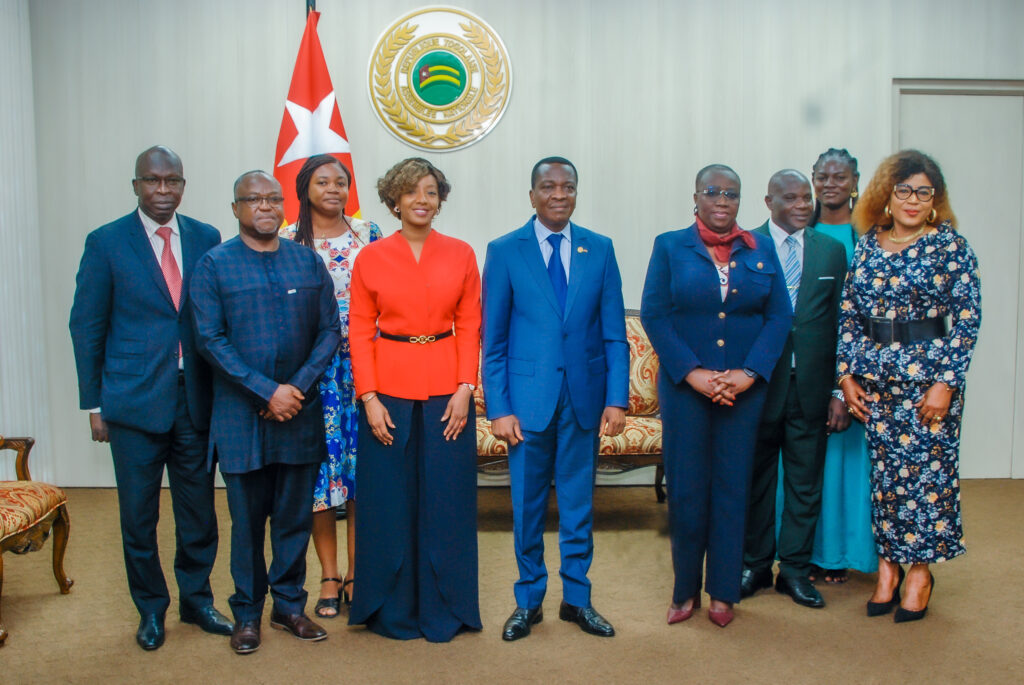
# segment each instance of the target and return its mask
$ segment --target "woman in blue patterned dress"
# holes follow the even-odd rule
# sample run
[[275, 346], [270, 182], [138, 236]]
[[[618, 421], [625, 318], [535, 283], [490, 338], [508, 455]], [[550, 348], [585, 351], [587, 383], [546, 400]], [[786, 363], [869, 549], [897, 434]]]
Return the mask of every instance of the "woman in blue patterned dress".
[[[328, 457], [321, 466], [314, 489], [314, 509], [312, 538], [322, 569], [321, 592], [314, 611], [319, 618], [332, 618], [339, 614], [341, 596], [350, 601], [354, 568], [355, 508], [355, 473], [358, 418], [354, 395], [348, 337], [349, 289], [353, 263], [361, 248], [382, 236], [377, 224], [344, 215], [352, 173], [332, 155], [316, 155], [308, 159], [296, 177], [296, 191], [301, 204], [297, 223], [282, 229], [281, 235], [313, 248], [323, 259], [334, 282], [342, 333], [342, 344], [319, 384], [323, 406]], [[343, 582], [338, 571], [335, 508], [346, 503], [348, 568]]]
[[[871, 460], [872, 522], [879, 559], [878, 581], [866, 608], [869, 616], [885, 615], [898, 606], [894, 618], [897, 623], [924, 618], [935, 582], [928, 566], [963, 554], [959, 485], [959, 435], [964, 399], [964, 383], [981, 320], [980, 285], [977, 260], [966, 240], [957, 232], [942, 173], [933, 159], [915, 150], [905, 150], [884, 160], [854, 209], [854, 224], [868, 230], [857, 246], [845, 286], [840, 315], [837, 376], [851, 414], [865, 423]], [[910, 565], [901, 602], [904, 563]]]
[[[851, 422], [843, 404], [841, 391], [838, 398], [832, 401], [839, 407], [830, 412], [829, 436], [823, 477], [822, 508], [816, 532], [811, 563], [821, 569], [820, 575], [827, 583], [844, 583], [847, 579], [847, 569], [852, 568], [865, 573], [873, 573], [877, 568], [877, 559], [871, 525], [870, 469], [864, 425]], [[812, 169], [812, 178], [816, 199], [816, 212], [811, 222], [817, 232], [835, 238], [845, 246], [848, 261], [852, 259], [858, 237], [851, 223], [851, 216], [858, 195], [859, 175], [856, 159], [845, 149], [830, 148], [819, 156]]]

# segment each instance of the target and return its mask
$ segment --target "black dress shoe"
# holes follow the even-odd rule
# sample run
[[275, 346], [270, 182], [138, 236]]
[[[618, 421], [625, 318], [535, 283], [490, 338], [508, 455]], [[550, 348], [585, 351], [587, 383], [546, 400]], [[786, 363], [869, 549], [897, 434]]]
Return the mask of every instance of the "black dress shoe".
[[261, 643], [260, 626], [260, 619], [237, 622], [231, 636], [230, 645], [233, 650], [239, 654], [246, 654], [254, 652], [259, 648]]
[[822, 608], [826, 605], [824, 599], [808, 578], [800, 576], [788, 578], [780, 574], [776, 581], [776, 590], [780, 593], [789, 595], [797, 604], [813, 608]]
[[611, 637], [616, 634], [611, 624], [598, 613], [592, 606], [582, 607], [577, 607], [570, 605], [563, 601], [560, 606], [559, 618], [564, 621], [577, 623], [584, 632], [604, 637]]
[[196, 625], [204, 631], [213, 634], [231, 636], [234, 629], [234, 623], [211, 605], [196, 609], [192, 609], [185, 606], [180, 606], [180, 620], [185, 623]]
[[741, 599], [750, 597], [758, 591], [772, 586], [772, 572], [770, 568], [754, 569], [746, 568], [742, 571], [740, 589], [740, 595]]
[[142, 649], [149, 651], [154, 650], [163, 645], [165, 639], [164, 614], [146, 614], [141, 616], [140, 622], [136, 636], [136, 641]]
[[275, 611], [271, 613], [270, 624], [272, 628], [283, 630], [304, 641], [319, 641], [327, 638], [327, 632], [320, 626], [301, 613], [288, 615], [280, 614]]
[[504, 641], [513, 641], [528, 636], [531, 631], [531, 626], [535, 624], [540, 623], [543, 619], [542, 607], [537, 607], [533, 609], [525, 609], [518, 606], [506, 621], [503, 628], [502, 637]]

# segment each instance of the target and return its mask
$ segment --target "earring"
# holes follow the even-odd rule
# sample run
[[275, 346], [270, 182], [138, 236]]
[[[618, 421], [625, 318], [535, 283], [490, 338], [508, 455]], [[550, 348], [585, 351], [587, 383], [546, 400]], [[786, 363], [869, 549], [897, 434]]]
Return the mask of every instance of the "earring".
[[890, 217], [892, 216], [891, 211], [888, 205], [886, 205], [883, 210], [886, 217]]
[[851, 192], [850, 197], [855, 199], [856, 198], [859, 196], [858, 190], [856, 188]]
[[930, 213], [928, 219], [928, 223], [933, 225], [937, 217], [937, 211], [933, 208]]
[[694, 215], [697, 215], [698, 211], [698, 209], [696, 205], [695, 204], [693, 211]]

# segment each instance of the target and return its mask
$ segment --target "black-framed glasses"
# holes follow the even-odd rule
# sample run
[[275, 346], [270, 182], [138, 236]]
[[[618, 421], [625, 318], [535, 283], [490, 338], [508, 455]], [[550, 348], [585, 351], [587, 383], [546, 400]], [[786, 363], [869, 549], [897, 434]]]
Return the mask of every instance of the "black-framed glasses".
[[725, 189], [715, 186], [709, 186], [699, 193], [712, 200], [720, 196], [724, 197], [727, 201], [734, 202], [739, 202], [740, 192], [729, 189]]
[[172, 190], [179, 190], [183, 188], [185, 184], [185, 179], [179, 176], [162, 177], [152, 176], [136, 177], [134, 180], [141, 183], [148, 188], [153, 189], [158, 188], [162, 183]]
[[919, 201], [926, 202], [932, 199], [935, 194], [935, 187], [927, 185], [919, 186], [915, 188], [908, 184], [904, 183], [899, 183], [894, 185], [893, 193], [899, 200], [906, 200], [910, 198], [911, 194], [916, 194]]
[[277, 193], [272, 195], [252, 195], [236, 198], [235, 201], [237, 203], [241, 202], [247, 204], [250, 208], [255, 209], [262, 205], [265, 202], [272, 206], [283, 205], [285, 198]]

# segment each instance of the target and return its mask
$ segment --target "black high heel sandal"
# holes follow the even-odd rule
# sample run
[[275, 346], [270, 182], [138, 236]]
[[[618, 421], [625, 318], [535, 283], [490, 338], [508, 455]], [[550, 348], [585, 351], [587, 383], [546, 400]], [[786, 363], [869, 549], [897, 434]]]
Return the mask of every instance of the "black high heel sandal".
[[884, 615], [889, 613], [900, 604], [900, 588], [906, 575], [901, 564], [898, 568], [898, 582], [890, 600], [886, 602], [877, 602], [867, 601], [867, 617], [874, 617]]
[[349, 592], [346, 588], [354, 583], [354, 577], [353, 579], [349, 579], [342, 582], [341, 596], [345, 605], [350, 606], [352, 602]]
[[[894, 617], [894, 623], [901, 623], [919, 620], [924, 618], [928, 609], [927, 603], [924, 608], [918, 611], [909, 610], [905, 609], [901, 606], [897, 608]], [[935, 581], [934, 577], [929, 570], [930, 584], [928, 600], [930, 601], [934, 589]]]
[[[327, 619], [336, 618], [340, 612], [340, 592], [339, 596], [333, 597], [321, 598], [315, 603], [314, 612], [317, 617]], [[321, 579], [321, 584], [328, 582], [335, 582], [344, 585], [342, 579], [338, 578], [329, 577]], [[323, 610], [333, 610], [334, 613], [323, 613]]]

